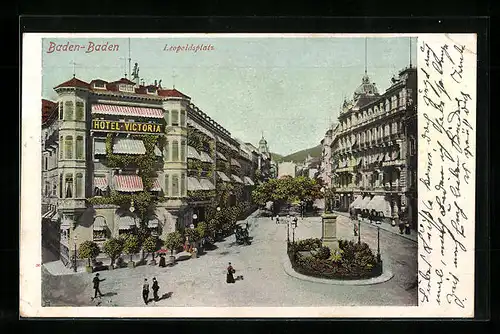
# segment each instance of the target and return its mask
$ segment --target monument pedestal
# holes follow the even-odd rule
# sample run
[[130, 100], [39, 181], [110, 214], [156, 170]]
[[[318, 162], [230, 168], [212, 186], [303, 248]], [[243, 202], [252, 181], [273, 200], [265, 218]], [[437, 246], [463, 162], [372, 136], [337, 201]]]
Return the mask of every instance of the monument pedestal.
[[339, 249], [338, 239], [336, 233], [336, 223], [337, 215], [332, 213], [324, 213], [322, 216], [322, 245], [327, 247], [334, 251]]

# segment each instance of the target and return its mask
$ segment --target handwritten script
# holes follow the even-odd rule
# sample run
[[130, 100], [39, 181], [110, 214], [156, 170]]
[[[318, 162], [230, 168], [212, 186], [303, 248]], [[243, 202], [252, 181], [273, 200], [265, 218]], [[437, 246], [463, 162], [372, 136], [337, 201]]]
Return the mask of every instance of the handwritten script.
[[474, 298], [474, 244], [475, 208], [475, 173], [476, 69], [475, 40], [473, 35], [454, 35], [453, 40], [449, 39], [444, 35], [438, 34], [418, 38], [418, 99], [419, 147], [418, 178], [419, 204], [418, 217], [419, 261], [419, 306], [429, 305], [447, 308], [460, 314], [473, 312]]

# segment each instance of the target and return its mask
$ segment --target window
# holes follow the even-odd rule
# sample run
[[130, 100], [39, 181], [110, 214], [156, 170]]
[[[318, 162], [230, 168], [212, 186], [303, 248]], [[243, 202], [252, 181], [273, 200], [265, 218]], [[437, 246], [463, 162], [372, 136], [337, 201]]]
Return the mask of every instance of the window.
[[66, 174], [65, 181], [66, 190], [65, 191], [65, 198], [72, 198], [73, 196], [73, 178], [72, 174]]
[[170, 117], [169, 110], [165, 110], [164, 117], [166, 126], [169, 126], [170, 125], [169, 121], [170, 123]]
[[55, 197], [56, 195], [57, 197], [57, 179], [52, 179], [52, 188], [51, 195]]
[[185, 110], [181, 110], [180, 115], [181, 115], [180, 118], [180, 125], [182, 126], [186, 126], [186, 112]]
[[84, 197], [83, 190], [83, 177], [82, 173], [77, 173], [76, 176], [75, 188], [75, 192], [76, 198], [80, 198]]
[[105, 83], [103, 82], [95, 82], [94, 84], [94, 88], [100, 89], [104, 89], [105, 87]]
[[186, 194], [186, 177], [185, 173], [182, 173], [181, 176], [181, 196], [185, 196]]
[[164, 150], [164, 159], [165, 161], [169, 161], [171, 160], [170, 155], [169, 141], [167, 140], [165, 141]]
[[64, 144], [65, 158], [66, 159], [72, 159], [73, 157], [73, 140], [72, 136], [66, 136]]
[[60, 174], [59, 179], [59, 198], [63, 198], [63, 174]]
[[385, 111], [389, 111], [390, 109], [390, 104], [389, 99], [386, 99], [385, 104]]
[[169, 175], [167, 174], [165, 174], [165, 186], [164, 188], [165, 196], [169, 196], [170, 193], [169, 188], [170, 190], [169, 183]]
[[48, 157], [46, 156], [44, 156], [44, 170], [47, 170], [48, 168]]
[[84, 143], [83, 138], [82, 136], [78, 136], [76, 139], [76, 159], [84, 159]]
[[180, 160], [181, 162], [185, 162], [186, 160], [186, 152], [187, 148], [186, 141], [184, 140], [181, 141], [180, 156]]
[[63, 120], [63, 102], [60, 102], [59, 105], [59, 120]]
[[76, 120], [80, 121], [84, 121], [84, 106], [83, 102], [76, 102]]
[[173, 175], [172, 178], [172, 196], [179, 196], [179, 177], [177, 175]]
[[71, 101], [66, 101], [65, 104], [65, 120], [73, 120], [73, 102]]
[[[62, 148], [63, 146], [63, 141], [64, 143], [63, 136], [60, 136], [60, 138], [58, 148]], [[63, 159], [63, 150], [61, 149], [59, 149], [59, 159]]]
[[178, 111], [176, 110], [172, 110], [171, 117], [171, 125], [174, 126], [179, 126], [179, 118]]
[[398, 126], [396, 122], [393, 122], [392, 125], [392, 133], [395, 134], [398, 132]]
[[174, 140], [172, 143], [172, 161], [179, 161], [179, 144], [177, 140]]

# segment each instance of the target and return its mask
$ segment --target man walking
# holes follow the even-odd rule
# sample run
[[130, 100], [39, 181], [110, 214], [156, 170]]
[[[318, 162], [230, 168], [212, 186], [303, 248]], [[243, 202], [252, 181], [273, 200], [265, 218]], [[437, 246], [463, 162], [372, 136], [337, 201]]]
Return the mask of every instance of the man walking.
[[158, 301], [159, 297], [158, 295], [159, 285], [155, 277], [153, 277], [153, 282], [152, 286], [154, 301]]
[[99, 277], [99, 273], [96, 273], [95, 277], [93, 279], [93, 287], [95, 292], [94, 295], [93, 299], [97, 298], [98, 293], [100, 298], [101, 297], [103, 296], [99, 288], [100, 282], [106, 280], [104, 279], [100, 279]]
[[144, 279], [144, 282], [142, 292], [143, 299], [146, 305], [148, 304], [149, 290], [149, 285], [147, 279]]
[[276, 224], [279, 224], [279, 213], [276, 217]]

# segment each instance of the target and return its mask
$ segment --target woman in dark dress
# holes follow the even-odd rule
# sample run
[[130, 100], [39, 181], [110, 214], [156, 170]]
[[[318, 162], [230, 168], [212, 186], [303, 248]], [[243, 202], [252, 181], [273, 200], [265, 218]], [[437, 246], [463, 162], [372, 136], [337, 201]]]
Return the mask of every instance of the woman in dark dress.
[[236, 272], [229, 261], [229, 266], [227, 268], [227, 275], [226, 282], [229, 283], [235, 283], [235, 280], [233, 274]]
[[166, 261], [164, 255], [162, 255], [164, 254], [160, 255], [160, 259], [159, 264], [160, 267], [165, 267], [166, 265]]

